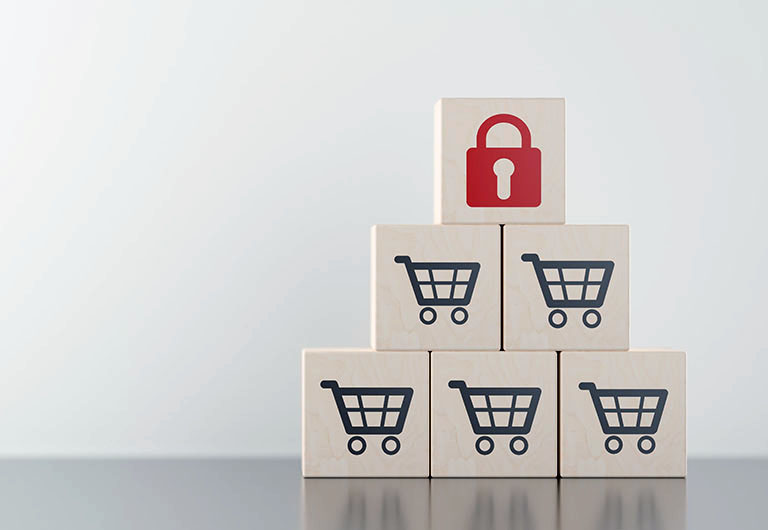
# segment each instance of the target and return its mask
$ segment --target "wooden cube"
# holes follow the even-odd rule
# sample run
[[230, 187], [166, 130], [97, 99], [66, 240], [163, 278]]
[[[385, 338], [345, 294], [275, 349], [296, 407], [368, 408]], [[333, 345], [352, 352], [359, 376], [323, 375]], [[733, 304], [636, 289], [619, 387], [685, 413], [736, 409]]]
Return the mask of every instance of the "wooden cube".
[[382, 225], [372, 228], [372, 277], [371, 281], [372, 345], [375, 350], [446, 350], [450, 349], [499, 350], [501, 329], [500, 226]]
[[394, 528], [411, 529], [429, 529], [430, 484], [428, 479], [398, 478], [355, 478], [330, 480], [318, 479], [306, 479], [302, 481], [302, 529], [308, 530], [351, 529], [369, 529], [386, 530]]
[[555, 477], [557, 473], [557, 360], [555, 352], [433, 352], [431, 360], [431, 473], [433, 477]]
[[644, 530], [649, 528], [686, 529], [686, 481], [682, 479], [615, 478], [601, 479], [582, 479], [572, 478], [560, 480], [560, 495], [561, 521], [567, 521], [568, 530], [618, 529], [627, 530]]
[[686, 475], [686, 377], [685, 354], [679, 351], [633, 350], [627, 352], [561, 352], [560, 357], [560, 468], [562, 477], [617, 477], [621, 476], [682, 477]]
[[443, 224], [565, 223], [565, 99], [471, 99], [440, 99], [435, 106], [435, 222]]
[[471, 480], [443, 478], [431, 481], [431, 529], [469, 529], [473, 530], [520, 529], [553, 530], [559, 529], [558, 498], [558, 479], [541, 479], [531, 480], [519, 478], [502, 479], [498, 478], [475, 479]]
[[503, 345], [505, 350], [627, 350], [629, 346], [629, 230], [627, 225], [559, 225], [541, 226], [523, 225], [517, 226], [507, 225], [503, 227], [504, 311]]
[[399, 352], [376, 352], [360, 349], [305, 349], [302, 354], [302, 469], [305, 477], [396, 476], [400, 477], [417, 476], [426, 477], [429, 473], [429, 357], [427, 351]]

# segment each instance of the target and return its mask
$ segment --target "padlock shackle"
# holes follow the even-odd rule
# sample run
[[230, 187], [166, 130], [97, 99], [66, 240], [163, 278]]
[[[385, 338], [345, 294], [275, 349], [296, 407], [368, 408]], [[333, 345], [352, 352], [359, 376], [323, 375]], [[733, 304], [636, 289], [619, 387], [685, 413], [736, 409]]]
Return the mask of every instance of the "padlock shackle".
[[521, 139], [521, 148], [530, 148], [532, 143], [530, 131], [524, 121], [514, 115], [508, 114], [498, 114], [488, 118], [482, 123], [477, 132], [476, 144], [477, 148], [486, 149], [487, 138], [487, 134], [492, 127], [500, 123], [507, 123], [512, 125], [520, 131]]

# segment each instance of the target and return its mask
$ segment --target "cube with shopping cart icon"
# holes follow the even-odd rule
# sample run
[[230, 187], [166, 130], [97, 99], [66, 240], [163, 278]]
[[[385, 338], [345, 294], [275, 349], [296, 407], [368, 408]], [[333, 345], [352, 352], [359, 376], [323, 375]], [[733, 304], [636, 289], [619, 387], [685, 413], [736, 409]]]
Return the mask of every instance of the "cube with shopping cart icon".
[[562, 476], [574, 477], [611, 476], [686, 476], [686, 410], [685, 387], [686, 382], [685, 353], [679, 351], [631, 350], [626, 352], [612, 351], [605, 352], [563, 351], [560, 358], [560, 467]]
[[505, 350], [620, 350], [629, 348], [629, 234], [627, 225], [508, 226], [503, 227], [504, 237], [504, 326], [503, 337]]
[[426, 351], [380, 352], [362, 349], [305, 349], [302, 354], [302, 432], [303, 472], [305, 476], [320, 477], [359, 476], [386, 476], [421, 477], [429, 475], [429, 356]]
[[431, 354], [431, 470], [433, 476], [446, 477], [466, 476], [481, 477], [557, 476], [557, 357], [555, 352], [481, 352], [439, 351]]
[[501, 334], [501, 285], [500, 226], [376, 225], [372, 233], [372, 345], [374, 349], [384, 351], [411, 349], [438, 350], [499, 350]]

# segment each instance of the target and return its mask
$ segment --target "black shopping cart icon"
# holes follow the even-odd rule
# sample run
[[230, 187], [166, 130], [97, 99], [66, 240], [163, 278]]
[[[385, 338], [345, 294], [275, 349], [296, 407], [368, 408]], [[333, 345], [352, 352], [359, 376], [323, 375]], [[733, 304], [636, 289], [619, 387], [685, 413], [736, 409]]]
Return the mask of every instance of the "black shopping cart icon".
[[567, 317], [564, 308], [587, 308], [582, 317], [583, 324], [589, 328], [596, 328], [601, 322], [602, 317], [596, 309], [603, 305], [614, 267], [614, 261], [541, 261], [538, 254], [526, 253], [521, 256], [522, 261], [532, 262], [547, 307], [553, 308], [548, 317], [550, 325], [554, 328], [561, 328], [566, 325]]
[[394, 455], [400, 450], [401, 444], [396, 436], [402, 432], [414, 389], [406, 387], [397, 388], [383, 387], [340, 387], [336, 380], [322, 380], [320, 387], [331, 389], [346, 433], [353, 436], [348, 441], [347, 448], [352, 455], [360, 455], [366, 450], [367, 444], [362, 435], [386, 435], [381, 444], [382, 450], [386, 455]]
[[488, 455], [493, 451], [495, 444], [490, 435], [513, 435], [509, 443], [510, 451], [518, 456], [524, 454], [528, 448], [528, 442], [523, 435], [529, 435], [541, 393], [541, 388], [531, 387], [522, 388], [504, 387], [467, 387], [466, 382], [462, 380], [453, 380], [448, 383], [448, 387], [459, 389], [474, 433], [480, 436], [474, 445], [480, 455]]
[[591, 382], [581, 382], [578, 387], [583, 390], [589, 390], [603, 433], [610, 436], [605, 440], [605, 449], [609, 454], [618, 454], [623, 449], [623, 442], [618, 435], [641, 435], [637, 443], [638, 450], [644, 454], [649, 454], [655, 450], [656, 443], [652, 436], [657, 432], [668, 393], [667, 389], [597, 389], [595, 384]]
[[468, 311], [463, 307], [470, 303], [480, 267], [480, 263], [472, 262], [412, 262], [409, 256], [401, 255], [395, 257], [394, 261], [405, 265], [418, 305], [423, 307], [419, 315], [421, 322], [426, 325], [431, 325], [437, 320], [437, 314], [434, 308], [429, 306], [456, 306], [451, 313], [451, 320], [458, 325], [464, 324], [468, 319]]

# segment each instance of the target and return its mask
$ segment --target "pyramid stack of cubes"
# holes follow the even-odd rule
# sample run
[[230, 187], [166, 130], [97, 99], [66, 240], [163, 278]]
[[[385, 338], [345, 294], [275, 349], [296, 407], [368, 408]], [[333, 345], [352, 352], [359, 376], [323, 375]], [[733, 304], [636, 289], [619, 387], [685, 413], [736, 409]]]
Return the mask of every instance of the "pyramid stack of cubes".
[[530, 99], [441, 99], [435, 106], [435, 225], [376, 225], [371, 231], [371, 348], [305, 349], [302, 353], [302, 467], [304, 476], [497, 477], [609, 477], [632, 476], [681, 477], [686, 475], [686, 385], [685, 352], [659, 349], [629, 349], [629, 227], [625, 225], [565, 225], [565, 99]]

